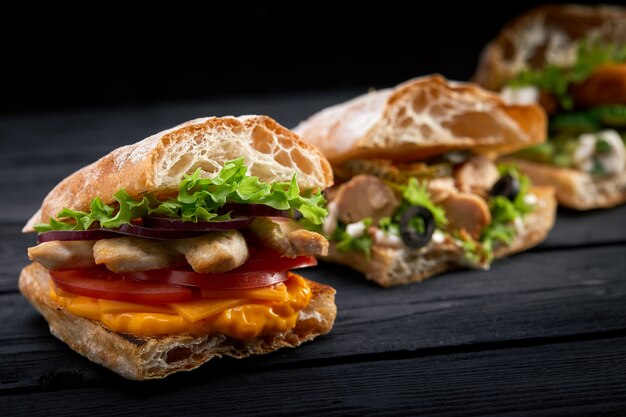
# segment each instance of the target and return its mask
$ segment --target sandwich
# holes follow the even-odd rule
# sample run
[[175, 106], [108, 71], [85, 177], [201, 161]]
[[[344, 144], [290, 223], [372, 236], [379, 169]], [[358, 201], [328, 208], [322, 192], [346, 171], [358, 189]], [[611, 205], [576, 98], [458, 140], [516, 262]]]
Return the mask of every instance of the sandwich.
[[497, 95], [470, 84], [451, 82], [437, 75], [414, 79], [391, 89], [375, 91], [321, 111], [300, 124], [295, 131], [322, 151], [333, 167], [338, 185], [328, 191], [328, 215], [322, 229], [330, 241], [329, 254], [323, 259], [349, 265], [383, 287], [419, 281], [451, 269], [462, 267], [487, 269], [493, 260], [536, 245], [544, 239], [553, 225], [556, 204], [550, 187], [536, 187], [512, 165], [496, 165], [492, 160], [495, 155], [540, 143], [545, 139], [545, 112], [537, 105], [506, 105]]
[[546, 142], [515, 153], [509, 157], [536, 183], [555, 186], [558, 204], [580, 210], [612, 207], [626, 202], [626, 153], [624, 145], [626, 134], [626, 9], [610, 6], [549, 5], [540, 7], [518, 17], [504, 27], [500, 34], [484, 49], [474, 79], [485, 88], [501, 92], [504, 100], [511, 104], [539, 103], [549, 114], [549, 137]]
[[327, 254], [328, 240], [313, 230], [322, 223], [327, 212], [321, 191], [332, 184], [332, 170], [320, 152], [265, 115], [195, 119], [114, 151], [65, 178], [48, 195], [24, 228], [25, 232], [38, 231], [38, 244], [27, 250], [32, 263], [23, 269], [18, 282], [21, 292], [49, 323], [51, 333], [82, 355], [131, 380], [162, 378], [175, 372], [194, 369], [214, 357], [228, 356], [236, 358], [272, 352], [282, 347], [295, 347], [331, 330], [336, 314], [333, 288], [311, 281], [289, 270], [317, 264], [314, 256]]

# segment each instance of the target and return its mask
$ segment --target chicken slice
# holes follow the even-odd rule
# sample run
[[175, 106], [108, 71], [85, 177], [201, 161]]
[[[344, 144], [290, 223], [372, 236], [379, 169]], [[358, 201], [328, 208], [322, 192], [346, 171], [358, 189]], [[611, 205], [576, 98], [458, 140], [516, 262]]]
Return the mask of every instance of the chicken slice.
[[485, 226], [491, 222], [491, 214], [486, 201], [477, 195], [465, 193], [458, 193], [445, 200], [443, 204], [448, 222], [448, 230], [459, 230], [463, 229], [467, 232], [474, 238], [479, 238], [481, 233]]
[[297, 256], [308, 255], [318, 255], [325, 256], [328, 252], [328, 241], [320, 234], [305, 229], [283, 230], [279, 224], [274, 222], [268, 218], [258, 217], [249, 225], [250, 238], [256, 243], [281, 254], [284, 256], [293, 258]]
[[500, 177], [497, 167], [493, 162], [484, 156], [478, 155], [473, 157], [463, 164], [455, 173], [455, 179], [460, 190], [467, 193], [473, 193], [486, 196], [494, 184]]
[[400, 203], [393, 190], [381, 180], [375, 177], [368, 175], [357, 175], [347, 182], [341, 185], [333, 197], [333, 202], [337, 207], [339, 220], [348, 223], [357, 222], [369, 216], [376, 223], [383, 217], [391, 216], [398, 207]]
[[28, 249], [28, 256], [31, 261], [37, 262], [49, 270], [58, 270], [75, 269], [92, 267], [96, 265], [93, 254], [94, 240], [85, 241], [56, 241], [44, 242]]
[[432, 202], [439, 205], [449, 197], [459, 192], [455, 185], [453, 177], [446, 177], [444, 178], [437, 178], [430, 180], [427, 184], [428, 190], [430, 194]]
[[131, 237], [119, 237], [121, 238], [105, 239], [97, 241], [93, 247], [93, 256], [97, 264], [104, 264], [109, 270], [119, 273], [160, 269], [177, 266], [186, 264], [183, 256], [177, 252], [172, 250], [163, 241]]
[[169, 242], [170, 247], [176, 251], [184, 255], [187, 261], [197, 273], [214, 273], [230, 271], [246, 262], [249, 256], [249, 253], [246, 242], [241, 233], [235, 230], [209, 233], [200, 237], [175, 240]]

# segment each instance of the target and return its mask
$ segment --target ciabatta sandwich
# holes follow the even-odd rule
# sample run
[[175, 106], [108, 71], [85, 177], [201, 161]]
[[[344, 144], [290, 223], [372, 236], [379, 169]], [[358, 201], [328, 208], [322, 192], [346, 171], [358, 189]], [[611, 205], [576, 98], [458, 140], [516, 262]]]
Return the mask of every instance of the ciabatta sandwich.
[[116, 150], [64, 179], [48, 194], [41, 207], [24, 228], [26, 232], [37, 230], [39, 244], [27, 250], [33, 263], [22, 270], [19, 282], [21, 292], [47, 320], [52, 333], [79, 353], [125, 377], [138, 380], [161, 378], [178, 371], [194, 369], [212, 358], [226, 355], [237, 358], [271, 352], [282, 347], [293, 347], [330, 331], [336, 315], [333, 288], [310, 281], [288, 270], [316, 264], [313, 256], [327, 253], [328, 241], [311, 229], [322, 223], [326, 212], [321, 191], [332, 184], [332, 173], [326, 159], [314, 148], [266, 116], [247, 116], [197, 119]]
[[535, 183], [554, 185], [559, 204], [581, 210], [611, 207], [626, 202], [626, 153], [624, 145], [626, 134], [626, 9], [612, 6], [549, 5], [540, 7], [520, 16], [505, 26], [501, 33], [484, 50], [474, 79], [486, 88], [502, 92], [503, 98], [510, 103], [540, 103], [549, 114], [549, 138], [547, 142], [516, 153], [511, 158]]
[[429, 76], [410, 81], [391, 89], [376, 91], [321, 111], [294, 129], [306, 140], [320, 148], [331, 163], [340, 184], [329, 192], [329, 215], [323, 228], [330, 241], [328, 260], [346, 264], [364, 273], [367, 278], [383, 286], [389, 286], [424, 280], [429, 277], [459, 267], [488, 268], [492, 260], [534, 246], [544, 239], [554, 222], [555, 203], [552, 189], [535, 187], [512, 166], [496, 166], [492, 161], [493, 155], [541, 143], [545, 137], [545, 112], [536, 105], [507, 105], [497, 96], [474, 85], [450, 82], [439, 76]]

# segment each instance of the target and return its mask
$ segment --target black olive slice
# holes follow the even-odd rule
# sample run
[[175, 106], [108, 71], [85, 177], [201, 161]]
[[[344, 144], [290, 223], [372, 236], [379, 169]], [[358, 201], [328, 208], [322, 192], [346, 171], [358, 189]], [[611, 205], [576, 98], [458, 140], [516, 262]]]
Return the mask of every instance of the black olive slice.
[[[417, 205], [418, 206], [410, 206], [403, 214], [400, 221], [400, 227], [401, 237], [404, 243], [409, 247], [415, 249], [422, 247], [428, 244], [435, 229], [435, 223], [433, 215], [426, 207]], [[421, 233], [411, 225], [411, 220], [417, 217], [422, 218], [424, 227]]]
[[517, 196], [520, 190], [520, 185], [518, 179], [509, 174], [506, 174], [499, 179], [493, 186], [490, 191], [490, 195], [494, 197], [499, 196], [503, 196], [511, 201], [513, 201]]

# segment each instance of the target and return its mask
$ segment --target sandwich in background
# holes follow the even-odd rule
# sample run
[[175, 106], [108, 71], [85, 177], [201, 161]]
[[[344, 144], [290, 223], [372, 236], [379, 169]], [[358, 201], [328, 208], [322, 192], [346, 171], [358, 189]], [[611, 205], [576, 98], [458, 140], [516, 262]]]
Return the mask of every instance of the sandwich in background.
[[612, 207], [626, 202], [626, 153], [624, 145], [626, 134], [626, 9], [613, 6], [550, 5], [540, 7], [518, 17], [504, 27], [499, 35], [484, 49], [474, 80], [484, 87], [496, 91], [501, 91], [504, 100], [510, 103], [540, 103], [549, 114], [549, 137], [547, 142], [512, 154], [511, 158], [536, 184], [554, 185], [559, 204], [581, 210]]
[[272, 352], [281, 347], [293, 347], [330, 331], [336, 315], [333, 288], [310, 281], [288, 270], [315, 265], [315, 256], [327, 253], [328, 240], [310, 229], [322, 223], [327, 212], [321, 190], [333, 184], [330, 166], [320, 152], [266, 116], [245, 116], [197, 119], [116, 150], [67, 177], [50, 192], [23, 231], [39, 231], [38, 244], [27, 251], [33, 263], [22, 270], [19, 281], [20, 290], [48, 321], [52, 333], [79, 353], [125, 377], [138, 380], [161, 378], [178, 371], [194, 369], [214, 357], [229, 356], [237, 358]]
[[551, 187], [534, 187], [514, 166], [493, 164], [491, 157], [541, 143], [545, 138], [546, 115], [538, 105], [507, 105], [496, 95], [471, 84], [452, 82], [435, 75], [411, 80], [392, 89], [376, 91], [321, 111], [300, 124], [295, 130], [304, 139], [317, 146], [329, 160], [340, 184], [329, 191], [329, 214], [323, 228], [330, 241], [329, 255], [323, 259], [347, 265], [365, 274], [367, 278], [385, 287], [422, 280], [445, 271], [461, 267], [487, 269], [494, 259], [524, 250], [541, 242], [553, 226], [556, 205]]

